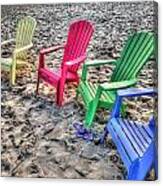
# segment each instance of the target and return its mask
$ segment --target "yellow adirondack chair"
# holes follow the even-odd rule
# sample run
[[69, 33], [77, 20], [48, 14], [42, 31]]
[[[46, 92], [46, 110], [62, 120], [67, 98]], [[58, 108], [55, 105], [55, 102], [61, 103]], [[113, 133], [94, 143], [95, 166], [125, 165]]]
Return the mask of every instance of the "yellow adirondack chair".
[[12, 39], [5, 41], [1, 43], [1, 47], [4, 45], [9, 44], [7, 43], [15, 42], [15, 48], [13, 52], [13, 54], [11, 58], [1, 58], [1, 68], [4, 70], [10, 71], [10, 80], [12, 85], [16, 84], [15, 83], [16, 77], [16, 69], [23, 65], [25, 65], [27, 60], [27, 51], [33, 46], [32, 41], [33, 36], [36, 25], [36, 21], [34, 18], [27, 16], [19, 21], [18, 24], [16, 32], [16, 39]]

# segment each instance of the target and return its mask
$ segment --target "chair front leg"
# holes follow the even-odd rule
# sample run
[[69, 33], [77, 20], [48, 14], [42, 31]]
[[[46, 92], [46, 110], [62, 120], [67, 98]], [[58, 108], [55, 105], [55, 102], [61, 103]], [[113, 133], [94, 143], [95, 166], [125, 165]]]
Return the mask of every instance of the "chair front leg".
[[158, 179], [158, 157], [157, 156], [159, 155], [155, 154], [154, 159], [155, 157], [154, 161], [153, 166], [155, 173], [155, 179]]
[[63, 78], [61, 78], [57, 86], [57, 87], [56, 91], [57, 89], [56, 96], [56, 103], [58, 106], [62, 106], [64, 93], [64, 89], [66, 80], [63, 76]]
[[102, 91], [100, 87], [98, 87], [95, 97], [90, 103], [88, 106], [87, 112], [86, 113], [85, 124], [84, 124], [86, 128], [91, 128], [91, 127], [93, 123], [92, 123], [95, 116], [96, 111], [98, 106], [99, 101]]
[[11, 77], [10, 76], [11, 85], [15, 85], [16, 73], [16, 56], [14, 56], [12, 62], [10, 73], [10, 75]]
[[84, 126], [87, 128], [91, 128], [93, 123], [92, 123], [95, 116], [96, 111], [97, 107], [97, 104], [93, 101], [91, 102], [90, 103], [87, 110], [85, 119]]
[[80, 82], [80, 79], [77, 75], [76, 82], [78, 86]]
[[79, 90], [77, 86], [76, 92], [76, 96], [75, 97], [77, 101], [79, 94]]
[[56, 103], [58, 106], [62, 106], [63, 101], [64, 87], [63, 85], [59, 85], [57, 88], [56, 97]]
[[62, 72], [61, 77], [58, 84], [57, 85], [56, 101], [56, 102], [58, 106], [62, 106], [63, 101], [64, 89], [67, 77], [68, 66], [66, 65], [64, 65], [62, 69]]

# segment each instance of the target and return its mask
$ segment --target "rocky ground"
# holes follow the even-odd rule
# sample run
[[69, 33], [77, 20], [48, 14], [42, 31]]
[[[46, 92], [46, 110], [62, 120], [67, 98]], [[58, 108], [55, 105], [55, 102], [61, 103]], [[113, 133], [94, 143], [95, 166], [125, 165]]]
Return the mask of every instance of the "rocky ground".
[[[16, 86], [11, 87], [8, 82], [8, 74], [2, 71], [1, 94], [2, 92], [1, 103], [1, 142], [2, 146], [1, 153], [1, 166], [2, 176], [37, 177], [70, 178], [109, 179], [124, 179], [125, 173], [126, 172], [110, 136], [109, 135], [104, 145], [100, 145], [95, 142], [87, 142], [80, 139], [76, 138], [72, 124], [75, 120], [83, 122], [85, 111], [81, 99], [75, 100], [75, 91], [76, 85], [67, 85], [65, 95], [65, 103], [62, 108], [58, 108], [54, 102], [54, 89], [44, 84], [41, 85], [39, 97], [35, 95], [36, 81], [36, 73], [38, 52], [41, 48], [62, 43], [66, 40], [67, 30], [69, 23], [74, 20], [81, 18], [85, 18], [94, 22], [96, 30], [88, 49], [88, 59], [105, 59], [118, 57], [125, 41], [130, 33], [141, 30], [154, 30], [153, 20], [156, 20], [156, 14], [153, 7], [153, 3], [145, 2], [143, 3], [104, 3], [44, 5], [2, 6], [1, 26], [2, 36], [2, 41], [11, 38], [15, 36], [15, 27], [18, 20], [24, 16], [29, 15], [33, 17], [37, 20], [37, 26], [33, 41], [35, 45], [29, 54], [29, 63], [34, 65], [34, 68], [30, 66], [19, 71]], [[138, 99], [134, 102], [128, 101], [128, 116], [145, 122], [148, 120], [149, 112], [153, 110], [153, 99]], [[151, 87], [156, 84], [156, 78], [155, 61], [151, 59], [140, 73], [138, 87]], [[110, 75], [113, 67], [107, 66], [105, 68], [97, 69], [90, 69], [90, 81], [107, 82]], [[108, 111], [102, 110], [97, 115], [94, 124], [94, 131], [101, 133], [108, 119]], [[62, 52], [57, 54], [48, 56], [47, 61], [48, 65], [52, 68], [58, 67], [61, 60]], [[2, 57], [6, 57], [10, 56], [14, 45], [2, 49]], [[153, 173], [147, 179], [153, 179]], [[52, 58], [56, 59], [54, 64]], [[143, 108], [140, 113], [141, 106]]]

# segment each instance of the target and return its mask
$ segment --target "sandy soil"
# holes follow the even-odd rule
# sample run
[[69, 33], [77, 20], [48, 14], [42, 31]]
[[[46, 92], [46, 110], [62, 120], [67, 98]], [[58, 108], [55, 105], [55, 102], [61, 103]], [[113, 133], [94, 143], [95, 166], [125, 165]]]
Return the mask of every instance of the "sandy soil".
[[[94, 22], [96, 30], [88, 49], [88, 59], [99, 59], [118, 58], [123, 45], [129, 34], [136, 31], [145, 30], [154, 31], [154, 25], [153, 21], [156, 16], [152, 3], [145, 2], [143, 3], [111, 3], [73, 4], [44, 5], [2, 6], [2, 18], [1, 23], [2, 37], [2, 41], [11, 38], [15, 36], [15, 27], [18, 20], [27, 15], [33, 16], [37, 21], [37, 28], [33, 39], [34, 45], [33, 49], [29, 53], [29, 63], [34, 65], [34, 68], [31, 67], [19, 70], [16, 86], [11, 87], [8, 82], [8, 74], [2, 72], [1, 103], [1, 135], [2, 133], [1, 141], [2, 145], [1, 156], [1, 164], [2, 176], [35, 177], [69, 178], [110, 179], [124, 179], [125, 173], [126, 172], [110, 136], [109, 135], [104, 145], [98, 145], [94, 142], [87, 142], [80, 139], [76, 138], [72, 124], [75, 120], [83, 122], [84, 118], [85, 112], [81, 99], [76, 100], [75, 95], [75, 91], [76, 85], [68, 85], [65, 94], [65, 103], [62, 108], [58, 108], [54, 102], [55, 96], [55, 90], [45, 84], [41, 86], [39, 96], [35, 96], [36, 80], [37, 75], [36, 70], [38, 62], [38, 52], [41, 48], [62, 43], [66, 40], [68, 26], [71, 21], [82, 18], [86, 18]], [[138, 120], [148, 121], [149, 111], [153, 111], [153, 100], [138, 99], [134, 102], [128, 101], [128, 116]], [[138, 87], [151, 87], [156, 85], [156, 61], [150, 60], [140, 73]], [[108, 81], [108, 76], [110, 77], [113, 67], [107, 66], [99, 69], [90, 69], [90, 80], [96, 82], [101, 82]], [[105, 110], [101, 110], [97, 115], [94, 124], [94, 130], [98, 133], [102, 133], [109, 116], [109, 112]], [[61, 61], [62, 52], [47, 57], [47, 64], [52, 68], [57, 68]], [[6, 57], [10, 56], [14, 46], [9, 46], [2, 49], [2, 57]], [[147, 179], [153, 179], [152, 173]], [[141, 112], [139, 108], [144, 108]]]

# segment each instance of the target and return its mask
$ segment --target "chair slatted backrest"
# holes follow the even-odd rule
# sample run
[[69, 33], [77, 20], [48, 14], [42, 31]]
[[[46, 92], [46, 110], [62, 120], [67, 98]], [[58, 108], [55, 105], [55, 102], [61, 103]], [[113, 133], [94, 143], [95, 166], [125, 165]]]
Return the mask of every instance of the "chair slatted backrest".
[[[32, 43], [32, 40], [34, 32], [36, 25], [36, 20], [34, 18], [27, 16], [29, 17], [26, 17], [22, 19], [18, 22], [18, 25], [16, 33], [16, 48], [21, 48], [28, 45]], [[26, 59], [27, 55], [27, 53], [25, 52], [20, 52], [17, 54], [17, 58], [24, 59]]]
[[133, 35], [129, 37], [123, 50], [122, 51], [121, 56], [117, 63], [117, 65], [112, 75], [111, 79], [113, 82], [117, 81], [128, 80], [136, 77], [142, 68], [152, 55], [153, 55], [155, 46], [155, 38], [153, 33], [149, 32], [139, 32], [141, 33], [136, 33]]
[[[85, 54], [86, 54], [86, 50], [92, 35], [94, 31], [93, 25], [88, 21], [86, 20], [78, 20], [80, 21], [76, 21], [71, 24], [69, 29], [67, 41], [66, 46], [64, 52], [64, 53], [62, 64], [62, 68], [64, 64], [64, 63], [68, 61], [73, 60]], [[76, 64], [78, 65], [73, 65], [71, 69], [70, 67], [70, 71], [75, 72], [76, 72], [80, 64]]]

